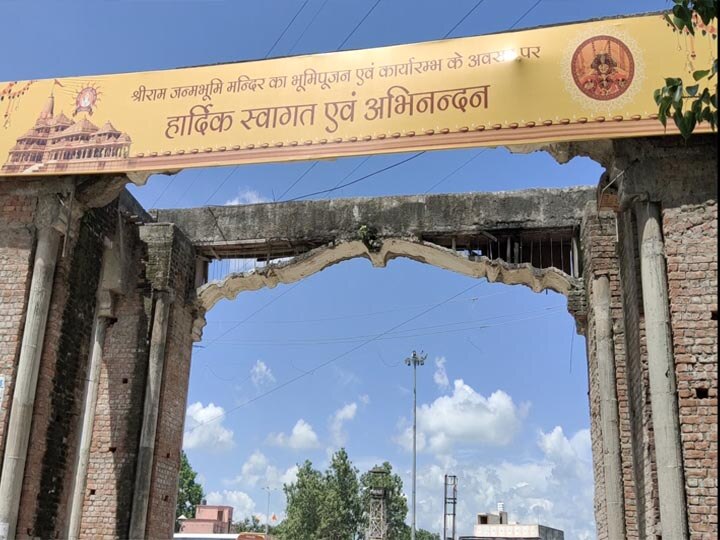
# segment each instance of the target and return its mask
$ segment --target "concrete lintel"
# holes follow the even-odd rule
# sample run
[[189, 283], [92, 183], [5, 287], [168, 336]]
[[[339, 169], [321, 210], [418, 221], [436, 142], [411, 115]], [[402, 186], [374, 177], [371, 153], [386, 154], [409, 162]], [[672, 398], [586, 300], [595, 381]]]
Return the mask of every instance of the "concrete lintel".
[[175, 223], [195, 246], [232, 245], [264, 239], [291, 242], [315, 242], [317, 246], [331, 240], [356, 240], [359, 227], [365, 225], [373, 227], [380, 238], [413, 236], [420, 239], [424, 234], [456, 233], [461, 234], [480, 234], [480, 231], [571, 228], [579, 225], [585, 203], [595, 198], [595, 189], [590, 186], [559, 189], [541, 189], [488, 193], [398, 196], [325, 200], [184, 209], [150, 210], [157, 221]]

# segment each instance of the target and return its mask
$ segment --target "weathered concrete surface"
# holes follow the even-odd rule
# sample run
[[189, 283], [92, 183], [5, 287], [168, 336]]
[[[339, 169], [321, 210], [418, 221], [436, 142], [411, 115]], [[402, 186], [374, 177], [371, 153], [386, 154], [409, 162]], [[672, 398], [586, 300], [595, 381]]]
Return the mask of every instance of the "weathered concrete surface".
[[537, 189], [509, 192], [376, 197], [293, 202], [288, 203], [209, 207], [190, 209], [151, 210], [150, 214], [159, 222], [173, 223], [182, 230], [199, 252], [209, 254], [233, 246], [244, 252], [261, 251], [261, 246], [272, 247], [273, 242], [296, 248], [301, 252], [336, 240], [354, 240], [361, 225], [373, 227], [380, 238], [413, 236], [420, 239], [427, 235], [477, 235], [482, 231], [531, 229], [570, 229], [579, 226], [585, 204], [595, 198], [595, 187], [575, 187], [563, 189]]
[[432, 244], [406, 239], [391, 238], [384, 241], [378, 251], [371, 253], [362, 241], [345, 241], [317, 248], [289, 261], [264, 267], [256, 271], [231, 274], [221, 281], [208, 283], [198, 290], [198, 299], [204, 311], [208, 310], [223, 298], [232, 299], [242, 292], [257, 290], [266, 287], [272, 288], [281, 283], [286, 284], [293, 283], [341, 262], [360, 257], [370, 259], [374, 267], [383, 267], [394, 258], [403, 257], [476, 278], [486, 278], [491, 282], [526, 285], [538, 292], [549, 289], [567, 296], [573, 290], [581, 287], [581, 281], [555, 268], [537, 269], [528, 264], [512, 264], [499, 260], [491, 260], [486, 257], [468, 258], [452, 250]]

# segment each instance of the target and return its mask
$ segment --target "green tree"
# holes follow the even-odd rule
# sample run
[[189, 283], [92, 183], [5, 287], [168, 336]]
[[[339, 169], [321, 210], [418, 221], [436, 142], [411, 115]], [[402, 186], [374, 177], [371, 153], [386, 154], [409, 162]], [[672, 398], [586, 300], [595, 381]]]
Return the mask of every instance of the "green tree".
[[363, 508], [360, 496], [360, 488], [357, 469], [353, 467], [344, 448], [340, 448], [333, 456], [329, 468], [325, 475], [321, 517], [317, 537], [329, 540], [347, 540], [355, 538], [360, 531], [363, 520]]
[[[708, 122], [715, 131], [717, 124], [717, 80], [718, 62], [716, 57], [712, 64], [692, 73], [694, 84], [687, 86], [681, 77], [670, 77], [665, 79], [665, 86], [656, 90], [654, 96], [658, 109], [659, 120], [666, 127], [668, 117], [672, 119], [685, 140], [689, 138], [698, 123]], [[671, 12], [665, 15], [667, 23], [675, 32], [695, 35], [698, 28], [704, 36], [707, 32], [707, 28], [717, 17], [717, 0], [673, 0], [674, 4]], [[701, 90], [700, 85], [707, 86]]]
[[287, 504], [286, 509], [286, 517], [278, 531], [282, 538], [288, 540], [318, 540], [318, 530], [320, 526], [322, 513], [323, 494], [325, 487], [325, 479], [321, 473], [314, 469], [310, 461], [306, 460], [304, 464], [298, 469], [296, 482], [284, 486]]
[[179, 530], [179, 523], [178, 519], [182, 514], [186, 517], [191, 518], [195, 516], [195, 507], [201, 503], [204, 496], [203, 488], [196, 480], [197, 473], [191, 467], [184, 451], [181, 451], [181, 461], [180, 465], [178, 493], [176, 512], [176, 531]]
[[[441, 540], [440, 535], [436, 533], [432, 533], [424, 529], [416, 529], [416, 540]], [[403, 531], [397, 539], [398, 540], [410, 540], [411, 534], [410, 527], [406, 525], [406, 530]]]
[[[234, 522], [231, 528], [231, 532], [235, 533], [248, 532], [265, 532], [265, 524], [261, 523], [258, 517], [253, 515], [253, 516], [244, 518], [242, 521]], [[271, 534], [275, 532], [276, 527], [270, 526], [268, 529]]]
[[[403, 539], [406, 531], [409, 539], [410, 529], [405, 522], [408, 511], [407, 501], [403, 493], [403, 484], [401, 478], [392, 472], [392, 464], [385, 462], [380, 466], [374, 468], [384, 470], [387, 474], [380, 475], [369, 472], [362, 475], [360, 480], [362, 505], [364, 509], [368, 509], [370, 505], [371, 490], [382, 488], [386, 490], [387, 494], [388, 529], [388, 538], [397, 539]], [[367, 524], [367, 515], [362, 523]]]

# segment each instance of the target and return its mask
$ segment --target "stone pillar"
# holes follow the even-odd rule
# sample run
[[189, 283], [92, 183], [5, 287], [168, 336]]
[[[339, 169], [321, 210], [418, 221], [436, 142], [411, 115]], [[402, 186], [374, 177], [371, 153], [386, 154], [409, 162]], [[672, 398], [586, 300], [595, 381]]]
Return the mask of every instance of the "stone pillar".
[[39, 201], [37, 242], [21, 347], [7, 434], [7, 438], [0, 480], [0, 540], [14, 539], [21, 494], [37, 385], [38, 373], [52, 292], [53, 279], [59, 250], [60, 234], [54, 227], [60, 226], [61, 212], [57, 199], [52, 195]]
[[130, 538], [146, 538], [145, 534], [153, 468], [155, 443], [160, 401], [160, 394], [165, 356], [165, 347], [167, 336], [168, 323], [171, 301], [169, 293], [165, 291], [156, 291], [154, 314], [152, 326], [148, 368], [141, 435], [136, 470], [135, 486], [130, 526]]
[[671, 333], [665, 260], [659, 208], [657, 204], [649, 202], [638, 202], [635, 207], [638, 226], [642, 291], [647, 341], [648, 369], [650, 388], [650, 396], [657, 468], [659, 501], [662, 536], [670, 539], [684, 540], [688, 538], [688, 530], [678, 409], [677, 402], [674, 359]]
[[605, 275], [593, 279], [592, 290], [592, 298], [595, 329], [595, 340], [599, 380], [600, 408], [605, 486], [605, 496], [607, 508], [608, 540], [622, 540], [626, 538], [621, 456], [620, 451], [620, 436], [613, 335], [610, 305], [611, 298], [609, 278]]

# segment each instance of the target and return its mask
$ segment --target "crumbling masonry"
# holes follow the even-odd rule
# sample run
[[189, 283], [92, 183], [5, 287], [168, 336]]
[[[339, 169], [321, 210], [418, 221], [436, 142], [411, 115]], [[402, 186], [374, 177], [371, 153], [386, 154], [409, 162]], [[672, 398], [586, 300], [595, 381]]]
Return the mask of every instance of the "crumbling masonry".
[[[122, 187], [132, 179], [122, 176], [14, 178], [0, 180], [0, 373], [4, 384], [0, 412], [0, 538], [164, 539], [172, 536], [192, 343], [201, 339], [205, 313], [220, 299], [300, 279], [352, 257], [364, 257], [380, 268], [393, 258], [404, 257], [492, 281], [564, 293], [579, 332], [586, 336], [595, 485], [595, 512], [599, 539], [715, 539], [717, 535], [717, 148], [714, 138], [697, 136], [688, 146], [672, 137], [581, 143], [548, 148], [560, 161], [582, 153], [600, 161], [607, 169], [597, 188], [357, 199], [145, 212]], [[230, 275], [221, 282], [206, 283], [208, 260], [239, 257], [283, 260], [254, 273]]]

